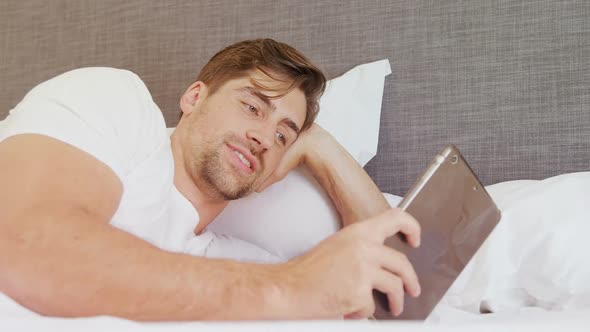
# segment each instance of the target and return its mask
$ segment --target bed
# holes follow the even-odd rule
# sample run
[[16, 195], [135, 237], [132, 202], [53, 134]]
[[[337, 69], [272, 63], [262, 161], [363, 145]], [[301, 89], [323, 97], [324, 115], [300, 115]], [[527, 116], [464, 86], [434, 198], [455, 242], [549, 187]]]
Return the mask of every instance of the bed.
[[[447, 142], [457, 145], [499, 205], [515, 219], [531, 221], [495, 233], [493, 242], [488, 241], [452, 292], [437, 309], [427, 324], [412, 322], [355, 322], [161, 323], [139, 323], [108, 317], [71, 320], [1, 313], [0, 324], [25, 330], [51, 327], [61, 329], [198, 330], [312, 330], [405, 329], [411, 331], [504, 330], [535, 331], [559, 328], [575, 331], [587, 330], [590, 319], [590, 288], [583, 286], [590, 275], [585, 263], [590, 247], [579, 238], [590, 225], [590, 88], [590, 1], [511, 0], [475, 1], [430, 0], [372, 1], [197, 1], [59, 1], [45, 2], [25, 0], [0, 2], [0, 121], [31, 87], [62, 72], [79, 67], [105, 66], [129, 69], [138, 74], [148, 86], [169, 127], [174, 127], [179, 118], [178, 98], [208, 59], [220, 48], [243, 39], [268, 37], [289, 43], [310, 57], [332, 79], [358, 65], [386, 59], [392, 73], [385, 77], [376, 127], [376, 156], [371, 155], [365, 168], [383, 192], [402, 196], [435, 153]], [[510, 254], [515, 247], [522, 253], [516, 265]], [[505, 280], [516, 280], [527, 285], [517, 290]], [[527, 231], [540, 230], [541, 238], [530, 240]], [[525, 238], [529, 246], [515, 246]], [[0, 296], [0, 304], [10, 300]]]

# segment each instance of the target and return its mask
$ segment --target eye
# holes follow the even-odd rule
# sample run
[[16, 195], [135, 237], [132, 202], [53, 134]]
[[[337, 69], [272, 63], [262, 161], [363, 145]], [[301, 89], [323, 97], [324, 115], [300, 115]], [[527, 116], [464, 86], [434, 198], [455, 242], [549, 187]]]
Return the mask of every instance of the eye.
[[258, 112], [257, 108], [251, 105], [247, 104], [246, 105], [246, 106], [249, 112], [254, 113], [252, 114], [257, 114]]
[[284, 135], [281, 133], [277, 131], [277, 137], [281, 142], [284, 146], [286, 143], [286, 139], [285, 135]]

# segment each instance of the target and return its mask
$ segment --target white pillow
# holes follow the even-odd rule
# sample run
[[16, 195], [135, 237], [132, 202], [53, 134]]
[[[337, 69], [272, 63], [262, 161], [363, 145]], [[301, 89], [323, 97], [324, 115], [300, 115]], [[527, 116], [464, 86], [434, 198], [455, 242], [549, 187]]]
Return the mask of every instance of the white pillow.
[[501, 183], [486, 187], [502, 212], [502, 220], [446, 295], [444, 303], [471, 312], [487, 311], [500, 312], [528, 306], [535, 306], [550, 310], [590, 308], [590, 239], [590, 172], [563, 174], [541, 181], [524, 180]]
[[[287, 259], [301, 255], [323, 239], [340, 229], [340, 221], [338, 213], [327, 195], [318, 183], [305, 168], [301, 167], [292, 172], [286, 179], [270, 187], [262, 193], [252, 195], [240, 200], [232, 202], [210, 225], [208, 229], [216, 233], [233, 236], [252, 243], [282, 258]], [[390, 194], [384, 194], [391, 206], [397, 206], [401, 198]]]
[[384, 78], [391, 73], [389, 60], [385, 59], [374, 62], [357, 66], [343, 75], [328, 82], [325, 93], [320, 100], [320, 111], [315, 122], [332, 134], [363, 167], [376, 155], [379, 135], [381, 107], [384, 87]]

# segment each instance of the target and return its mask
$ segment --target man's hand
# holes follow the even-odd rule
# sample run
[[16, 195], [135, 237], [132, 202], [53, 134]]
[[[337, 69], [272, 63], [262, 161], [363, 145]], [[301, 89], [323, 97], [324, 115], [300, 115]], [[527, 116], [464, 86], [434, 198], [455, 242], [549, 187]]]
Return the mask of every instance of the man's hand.
[[272, 184], [281, 180], [286, 176], [288, 172], [300, 164], [304, 164], [327, 192], [340, 215], [344, 226], [372, 217], [390, 208], [382, 193], [365, 171], [358, 163], [332, 135], [318, 125], [314, 123], [308, 130], [302, 133], [298, 139], [289, 149], [281, 161], [275, 172], [256, 190], [260, 192]]
[[260, 192], [267, 188], [271, 185], [284, 179], [288, 172], [301, 164], [305, 164], [307, 158], [309, 158], [311, 150], [318, 148], [318, 143], [326, 144], [338, 144], [330, 134], [318, 125], [314, 123], [309, 129], [301, 133], [295, 142], [288, 150], [276, 169], [263, 183], [256, 191]]
[[387, 295], [393, 315], [400, 315], [403, 309], [404, 288], [411, 296], [419, 296], [420, 288], [415, 271], [405, 255], [384, 245], [384, 240], [400, 231], [406, 235], [410, 244], [415, 247], [419, 245], [420, 227], [417, 221], [408, 214], [398, 209], [391, 209], [379, 189], [359, 164], [330, 134], [318, 125], [314, 124], [302, 134], [286, 154], [276, 170], [257, 191], [261, 191], [284, 178], [289, 171], [301, 164], [305, 165], [328, 193], [342, 218], [344, 226], [351, 225], [328, 238], [306, 254], [287, 263], [286, 274], [288, 299], [296, 301], [295, 307], [303, 316], [297, 318], [334, 318], [340, 316], [348, 318], [364, 318], [373, 314], [375, 307], [372, 290], [376, 289]]
[[391, 209], [373, 218], [350, 226], [328, 238], [306, 254], [287, 263], [286, 274], [289, 295], [296, 299], [308, 316], [303, 318], [333, 318], [343, 315], [348, 318], [364, 318], [372, 315], [375, 309], [372, 290], [376, 289], [387, 294], [392, 314], [399, 315], [403, 309], [404, 288], [413, 297], [420, 295], [420, 287], [416, 273], [405, 255], [384, 245], [385, 239], [399, 232], [405, 233], [411, 246], [418, 247], [420, 240], [420, 226], [410, 215], [398, 209]]

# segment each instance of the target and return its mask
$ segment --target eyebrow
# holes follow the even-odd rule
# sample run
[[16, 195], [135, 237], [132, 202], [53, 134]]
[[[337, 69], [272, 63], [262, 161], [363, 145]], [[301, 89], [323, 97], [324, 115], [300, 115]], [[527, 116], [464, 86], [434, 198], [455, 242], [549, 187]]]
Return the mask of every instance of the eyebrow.
[[[270, 108], [274, 111], [276, 110], [276, 106], [271, 102], [270, 98], [257, 89], [249, 86], [245, 86], [237, 90], [248, 93], [256, 97], [262, 101], [266, 106]], [[287, 117], [284, 121], [288, 127], [292, 129], [298, 136], [301, 130], [293, 120]]]
[[237, 90], [248, 93], [256, 97], [262, 101], [265, 105], [273, 110], [276, 110], [276, 106], [271, 102], [270, 98], [257, 89], [249, 86], [245, 86]]
[[300, 129], [294, 121], [288, 118], [284, 120], [289, 128], [290, 128], [295, 131], [295, 132], [298, 136], [300, 132]]

